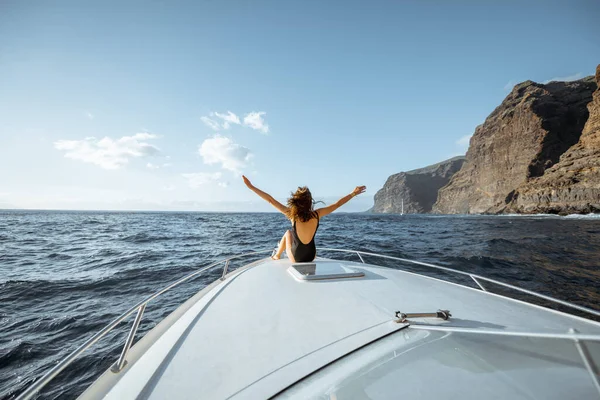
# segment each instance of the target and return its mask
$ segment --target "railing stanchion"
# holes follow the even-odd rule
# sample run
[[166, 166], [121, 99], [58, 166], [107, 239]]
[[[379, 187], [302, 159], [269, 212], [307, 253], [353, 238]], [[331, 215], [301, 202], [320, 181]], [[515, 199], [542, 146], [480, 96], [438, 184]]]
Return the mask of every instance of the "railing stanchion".
[[472, 275], [469, 275], [472, 279], [481, 289], [481, 290], [486, 291], [487, 291], [483, 285]]
[[225, 280], [225, 277], [227, 273], [230, 262], [230, 260], [228, 259], [225, 264], [222, 275], [223, 276], [219, 279], [223, 280], [221, 281]]
[[568, 333], [573, 334], [574, 338], [573, 339], [575, 343], [577, 349], [586, 368], [589, 373], [595, 387], [600, 395], [600, 382], [597, 375], [597, 367], [593, 363], [593, 359], [584, 343], [577, 339], [577, 332], [574, 328], [570, 328]]
[[357, 251], [356, 253], [360, 259], [363, 264], [365, 263], [364, 259], [363, 258], [360, 253], [360, 252]]
[[144, 311], [146, 307], [146, 304], [142, 304], [139, 308], [123, 349], [119, 358], [115, 364], [111, 369], [112, 372], [117, 373], [122, 370], [126, 363], [126, 357], [129, 350], [133, 342], [136, 333], [142, 318]]

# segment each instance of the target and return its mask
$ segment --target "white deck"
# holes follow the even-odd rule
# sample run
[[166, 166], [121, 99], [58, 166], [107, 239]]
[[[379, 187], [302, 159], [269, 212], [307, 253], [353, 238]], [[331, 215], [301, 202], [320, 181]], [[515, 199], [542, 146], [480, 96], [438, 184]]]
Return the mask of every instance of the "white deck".
[[[363, 346], [395, 331], [405, 330], [403, 341], [413, 347], [423, 339], [444, 336], [439, 332], [417, 331], [394, 322], [394, 312], [434, 312], [439, 309], [450, 309], [453, 317], [450, 321], [415, 319], [410, 324], [442, 324], [448, 326], [527, 332], [549, 332], [566, 333], [570, 327], [581, 333], [600, 333], [600, 324], [533, 306], [484, 292], [405, 272], [350, 262], [341, 262], [364, 272], [364, 278], [303, 282], [296, 280], [287, 271], [289, 260], [267, 261], [230, 273], [225, 281], [211, 285], [176, 311], [172, 317], [154, 329], [134, 347], [128, 356], [128, 364], [120, 374], [107, 372], [83, 394], [81, 398], [132, 399], [200, 398], [213, 399], [238, 398], [261, 399], [273, 396], [325, 365]], [[568, 370], [555, 365], [557, 377], [565, 370], [576, 382], [591, 381], [584, 368], [570, 365]], [[425, 351], [420, 361], [425, 371], [432, 366]], [[468, 336], [454, 334], [457, 339], [469, 342]], [[413, 369], [410, 380], [419, 379]], [[486, 375], [487, 380], [494, 381], [494, 376]], [[392, 345], [402, 347], [402, 341]], [[396, 334], [385, 339], [388, 343]], [[321, 263], [340, 261], [317, 261]]]

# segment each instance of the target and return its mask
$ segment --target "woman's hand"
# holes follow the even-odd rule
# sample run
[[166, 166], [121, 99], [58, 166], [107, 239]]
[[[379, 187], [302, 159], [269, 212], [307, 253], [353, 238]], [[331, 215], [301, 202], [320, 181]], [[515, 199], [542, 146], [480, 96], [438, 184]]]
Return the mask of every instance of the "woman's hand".
[[366, 190], [366, 186], [357, 186], [352, 193], [353, 197], [354, 196], [364, 193]]
[[245, 184], [249, 189], [253, 189], [253, 186], [249, 179], [243, 175], [242, 176], [243, 180]]

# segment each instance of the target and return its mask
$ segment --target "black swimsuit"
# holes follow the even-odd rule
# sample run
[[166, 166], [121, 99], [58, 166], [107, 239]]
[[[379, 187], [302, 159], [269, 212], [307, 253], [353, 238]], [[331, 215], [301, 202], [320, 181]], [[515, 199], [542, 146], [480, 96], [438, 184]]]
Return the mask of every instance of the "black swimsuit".
[[296, 262], [308, 262], [313, 261], [316, 255], [316, 248], [314, 239], [319, 226], [319, 218], [317, 213], [315, 213], [317, 220], [317, 227], [311, 241], [307, 244], [302, 243], [299, 238], [296, 231], [296, 221], [293, 222], [293, 229], [291, 230], [292, 236], [292, 241], [291, 250], [293, 255]]

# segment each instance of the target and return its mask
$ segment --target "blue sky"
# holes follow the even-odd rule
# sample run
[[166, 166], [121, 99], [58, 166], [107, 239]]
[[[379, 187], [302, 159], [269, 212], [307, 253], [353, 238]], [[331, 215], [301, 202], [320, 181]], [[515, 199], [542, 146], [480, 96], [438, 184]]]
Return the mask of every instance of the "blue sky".
[[468, 138], [517, 82], [529, 79], [541, 82], [557, 78], [571, 79], [591, 75], [600, 61], [600, 1], [330, 1], [256, 1], [125, 2], [3, 1], [0, 5], [0, 207], [85, 209], [229, 210], [266, 211], [271, 209], [244, 187], [239, 174], [244, 173], [259, 187], [282, 199], [298, 185], [308, 185], [315, 196], [329, 202], [364, 184], [369, 190], [341, 210], [360, 211], [372, 206], [372, 197], [391, 174], [425, 166], [465, 152]]

